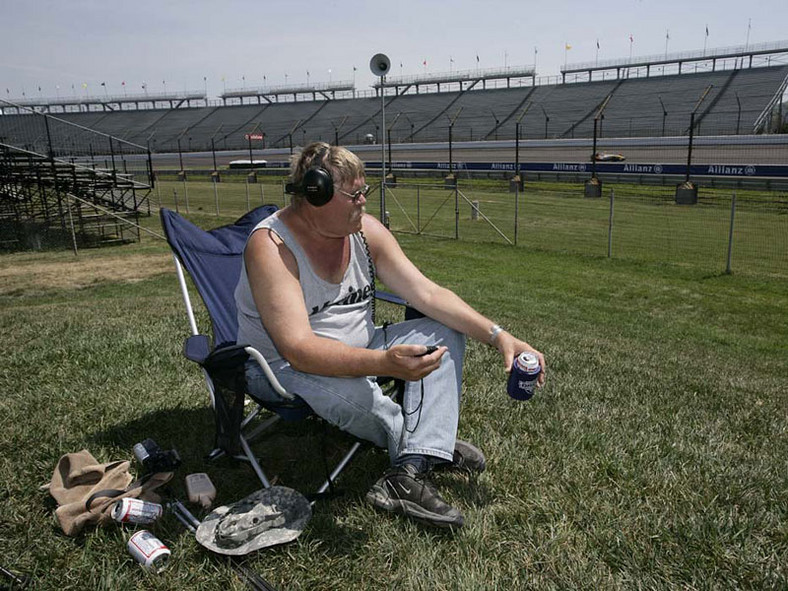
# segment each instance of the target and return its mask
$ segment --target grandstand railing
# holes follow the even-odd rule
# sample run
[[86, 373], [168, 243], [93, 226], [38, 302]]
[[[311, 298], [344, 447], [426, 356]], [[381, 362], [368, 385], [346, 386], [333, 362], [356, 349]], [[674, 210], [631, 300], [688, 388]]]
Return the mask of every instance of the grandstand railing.
[[585, 71], [592, 69], [607, 69], [621, 67], [632, 67], [640, 65], [656, 65], [684, 61], [695, 61], [730, 58], [740, 56], [788, 53], [788, 41], [778, 41], [758, 44], [736, 46], [670, 53], [656, 55], [640, 56], [570, 64], [560, 68], [561, 73], [571, 73]]
[[[519, 66], [515, 67], [488, 69], [458, 70], [458, 71], [406, 76], [387, 76], [381, 86], [388, 87], [395, 87], [407, 85], [419, 85], [478, 80], [486, 80], [516, 78], [533, 78], [535, 74], [534, 67]], [[372, 88], [380, 88], [382, 83], [376, 82]]]
[[[171, 104], [176, 103], [181, 104], [185, 102], [189, 104], [193, 101], [200, 101], [207, 104], [207, 96], [205, 92], [199, 91], [149, 93], [146, 89], [145, 93], [135, 93], [119, 95], [88, 95], [81, 97], [47, 97], [15, 99], [11, 101], [5, 100], [0, 105], [0, 114], [23, 114], [32, 112], [39, 114], [41, 109], [48, 110], [52, 107], [61, 107], [64, 113], [67, 107], [72, 107], [80, 111], [90, 111], [92, 107], [99, 107], [103, 110], [111, 109], [115, 106], [122, 108], [122, 105], [129, 105], [141, 103], [148, 103], [154, 106], [158, 103]], [[24, 106], [31, 109], [25, 111]]]

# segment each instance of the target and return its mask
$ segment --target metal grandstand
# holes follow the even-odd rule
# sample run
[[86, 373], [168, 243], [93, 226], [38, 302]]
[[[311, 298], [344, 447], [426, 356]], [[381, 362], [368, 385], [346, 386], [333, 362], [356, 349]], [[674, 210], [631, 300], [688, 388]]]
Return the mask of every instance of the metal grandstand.
[[73, 248], [139, 240], [139, 216], [151, 214], [148, 196], [153, 186], [152, 163], [146, 148], [109, 135], [97, 132], [50, 115], [33, 112], [18, 104], [12, 105], [0, 99], [0, 104], [29, 114], [14, 116], [13, 128], [5, 127], [0, 132], [0, 247], [5, 249], [28, 248], [39, 249], [57, 245], [70, 244]]
[[[462, 109], [453, 129], [454, 141], [514, 140], [515, 122], [523, 114], [519, 131], [521, 139], [572, 139], [592, 137], [594, 113], [607, 100], [604, 120], [599, 121], [599, 137], [620, 138], [687, 136], [691, 113], [698, 98], [711, 87], [695, 119], [695, 135], [741, 135], [779, 132], [784, 126], [782, 103], [788, 80], [788, 41], [740, 47], [567, 66], [563, 73], [576, 82], [546, 84], [528, 67], [462, 71], [420, 76], [387, 76], [383, 82], [386, 112], [392, 115], [386, 131], [379, 129], [381, 102], [378, 94], [358, 97], [351, 82], [341, 81], [324, 85], [294, 85], [228, 90], [221, 97], [227, 103], [188, 108], [188, 99], [177, 108], [140, 108], [67, 112], [59, 115], [65, 120], [153, 149], [157, 152], [283, 148], [316, 140], [350, 144], [383, 141], [384, 132], [394, 143], [447, 142], [449, 116]], [[13, 137], [18, 120], [33, 112], [0, 106], [0, 136]], [[249, 136], [264, 137], [264, 143], [250, 146]], [[664, 71], [669, 64], [675, 64], [675, 72]]]

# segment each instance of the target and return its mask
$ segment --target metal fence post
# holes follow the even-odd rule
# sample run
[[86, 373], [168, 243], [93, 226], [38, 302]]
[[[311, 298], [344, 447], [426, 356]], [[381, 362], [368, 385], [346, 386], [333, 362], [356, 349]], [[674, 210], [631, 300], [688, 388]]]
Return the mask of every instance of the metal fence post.
[[185, 204], [187, 214], [190, 213], [189, 203], [189, 199], [187, 183], [187, 178], [184, 174], [183, 179], [184, 194]]
[[212, 184], [213, 184], [214, 193], [215, 199], [215, 206], [217, 218], [220, 214], [219, 202], [218, 191], [218, 183], [214, 181]]
[[459, 207], [459, 195], [458, 184], [455, 177], [454, 193], [455, 197], [455, 240], [459, 240], [459, 214], [460, 216]]
[[250, 206], [249, 182], [249, 178], [247, 177], [245, 185], [246, 191], [246, 211], [248, 211], [251, 209]]
[[614, 204], [614, 190], [611, 188], [610, 195], [609, 222], [608, 236], [607, 257], [611, 259], [612, 253], [612, 242], [613, 226]]
[[515, 195], [514, 226], [514, 245], [517, 246], [518, 236], [519, 207], [519, 185], [520, 185], [519, 181], [515, 185]]
[[416, 198], [417, 212], [417, 233], [419, 234], [421, 233], [420, 218], [420, 187], [421, 186], [417, 185], [417, 194]]
[[736, 194], [737, 193], [733, 192], [732, 197], [730, 218], [729, 235], [727, 254], [726, 269], [726, 274], [731, 274], [732, 272], [731, 266], [732, 254], [733, 239], [734, 227], [734, 223], [736, 203]]

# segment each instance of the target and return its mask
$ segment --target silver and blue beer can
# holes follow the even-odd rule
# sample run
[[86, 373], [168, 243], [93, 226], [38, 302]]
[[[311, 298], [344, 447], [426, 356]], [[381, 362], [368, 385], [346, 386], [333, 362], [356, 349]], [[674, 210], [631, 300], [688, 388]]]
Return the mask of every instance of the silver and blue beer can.
[[509, 396], [517, 400], [529, 400], [534, 394], [539, 374], [541, 373], [541, 369], [538, 357], [534, 353], [524, 352], [515, 358], [511, 370], [507, 386], [507, 391]]
[[163, 510], [162, 505], [155, 503], [135, 498], [124, 498], [115, 503], [111, 514], [113, 519], [121, 523], [146, 524], [152, 523], [162, 516]]

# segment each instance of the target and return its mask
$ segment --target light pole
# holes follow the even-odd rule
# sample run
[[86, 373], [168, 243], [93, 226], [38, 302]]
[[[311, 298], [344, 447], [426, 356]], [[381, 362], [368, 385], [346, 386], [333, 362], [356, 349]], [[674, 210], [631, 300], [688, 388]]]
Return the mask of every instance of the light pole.
[[[515, 186], [515, 190], [522, 191], [523, 183], [520, 171], [520, 163], [519, 154], [521, 130], [521, 121], [529, 110], [533, 103], [528, 103], [516, 121], [515, 130], [515, 175], [513, 179]], [[511, 184], [510, 186], [510, 192], [512, 189]]]
[[390, 68], [390, 59], [384, 54], [380, 53], [375, 55], [371, 58], [369, 66], [372, 74], [380, 77], [381, 111], [381, 115], [382, 123], [380, 128], [384, 136], [381, 146], [381, 169], [380, 220], [388, 228], [388, 216], [386, 215], [385, 202], [386, 178], [385, 147], [385, 77]]

